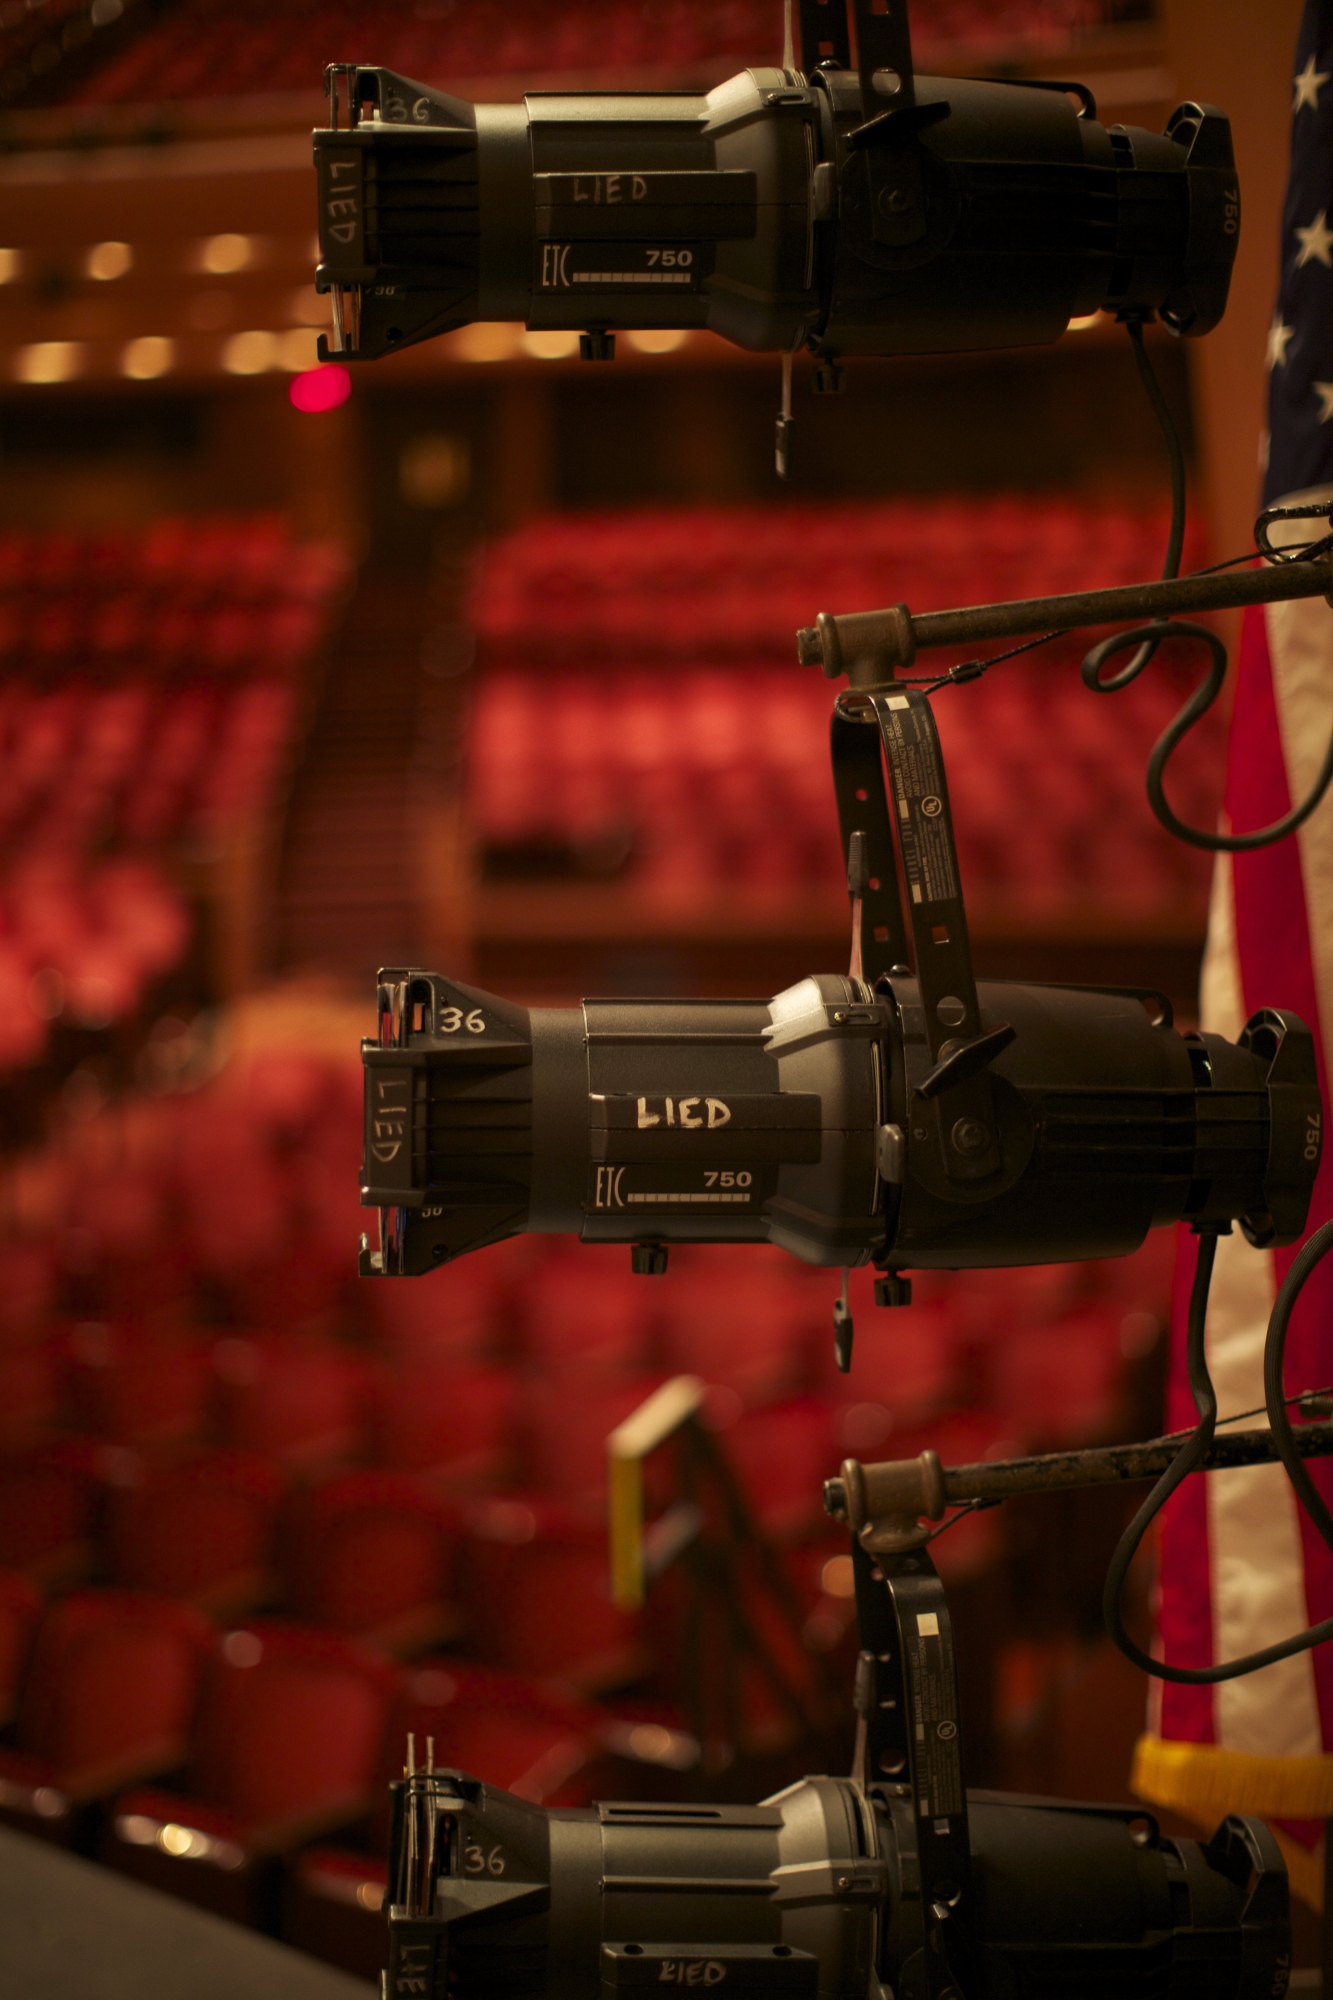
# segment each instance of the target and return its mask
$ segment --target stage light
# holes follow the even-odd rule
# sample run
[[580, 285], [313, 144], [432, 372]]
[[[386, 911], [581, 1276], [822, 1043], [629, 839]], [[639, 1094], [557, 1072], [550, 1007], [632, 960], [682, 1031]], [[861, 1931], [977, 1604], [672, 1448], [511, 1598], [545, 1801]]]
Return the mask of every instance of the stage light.
[[155, 379], [171, 371], [175, 357], [175, 343], [171, 338], [160, 336], [142, 336], [128, 341], [122, 350], [120, 361], [120, 372], [126, 377], [137, 380]]
[[91, 246], [85, 260], [85, 275], [90, 279], [98, 281], [112, 281], [125, 275], [131, 268], [134, 260], [132, 247], [123, 241], [109, 240]]
[[247, 330], [231, 336], [222, 348], [222, 365], [225, 371], [237, 375], [257, 375], [278, 365], [278, 345], [274, 333], [261, 330]]
[[503, 321], [479, 321], [458, 329], [450, 338], [445, 352], [452, 358], [483, 364], [507, 361], [520, 352], [520, 340], [524, 329], [520, 324]]
[[541, 329], [523, 332], [520, 341], [521, 350], [529, 356], [550, 360], [571, 358], [577, 355], [579, 350], [579, 336], [577, 331], [561, 329]]
[[206, 239], [199, 247], [195, 268], [216, 275], [228, 275], [248, 268], [254, 260], [254, 242], [250, 236], [234, 233], [221, 233]]
[[292, 406], [303, 413], [316, 414], [337, 408], [347, 401], [351, 390], [351, 376], [346, 368], [331, 364], [317, 367], [295, 376], [289, 384], [288, 396]]
[[275, 348], [279, 366], [291, 373], [304, 372], [318, 366], [317, 335], [312, 328], [295, 327], [275, 336]]
[[20, 348], [16, 357], [14, 375], [19, 382], [32, 385], [61, 383], [75, 378], [82, 372], [84, 357], [83, 344], [75, 341], [52, 340], [33, 343]]
[[629, 330], [625, 337], [628, 346], [645, 354], [663, 354], [677, 351], [689, 342], [690, 334], [687, 329], [647, 329]]

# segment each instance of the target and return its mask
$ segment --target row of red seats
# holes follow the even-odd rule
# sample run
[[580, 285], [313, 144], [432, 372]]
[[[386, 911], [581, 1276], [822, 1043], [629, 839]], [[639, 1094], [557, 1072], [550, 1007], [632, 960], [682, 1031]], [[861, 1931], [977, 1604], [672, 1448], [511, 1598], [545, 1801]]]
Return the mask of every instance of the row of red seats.
[[[775, 64], [781, 60], [781, 23], [768, 0], [719, 0], [704, 8], [694, 0], [654, 0], [631, 8], [616, 0], [583, 0], [581, 5], [554, 10], [535, 0], [513, 0], [501, 12], [465, 1], [444, 8], [407, 10], [386, 0], [303, 0], [275, 17], [259, 5], [220, 7], [215, 0], [189, 0], [75, 90], [75, 102], [152, 102], [309, 89], [339, 34], [354, 54], [373, 45], [375, 59], [424, 80], [634, 69], [713, 72], [721, 62]], [[916, 23], [919, 52], [947, 41], [986, 42], [1006, 47], [1027, 41], [1055, 42], [1098, 25], [1109, 16], [1106, 0], [946, 0]]]
[[287, 681], [268, 675], [221, 684], [201, 678], [181, 687], [137, 679], [107, 687], [81, 677], [64, 679], [53, 687], [18, 676], [0, 691], [0, 833], [11, 857], [27, 849], [77, 851], [109, 842], [156, 846], [215, 834], [250, 814], [268, 797], [290, 739], [295, 698]]
[[[882, 1320], [864, 1299], [856, 1370], [848, 1378], [835, 1376], [827, 1323], [811, 1322], [804, 1342], [807, 1384], [793, 1388], [789, 1354], [770, 1354], [762, 1317], [712, 1355], [706, 1323], [684, 1349], [694, 1367], [614, 1367], [572, 1359], [541, 1369], [463, 1361], [431, 1353], [373, 1359], [312, 1335], [224, 1336], [211, 1350], [185, 1335], [131, 1336], [95, 1323], [75, 1328], [76, 1363], [51, 1342], [0, 1351], [4, 1412], [0, 1440], [13, 1448], [78, 1431], [114, 1451], [107, 1463], [126, 1493], [176, 1476], [181, 1456], [211, 1447], [262, 1459], [282, 1475], [265, 1509], [293, 1479], [356, 1464], [426, 1479], [432, 1491], [457, 1494], [515, 1481], [571, 1504], [596, 1505], [604, 1483], [605, 1437], [670, 1373], [696, 1373], [709, 1385], [708, 1422], [723, 1436], [757, 1512], [776, 1529], [817, 1515], [820, 1480], [842, 1455], [895, 1444], [900, 1434], [963, 1409], [979, 1410], [1016, 1441], [1075, 1443], [1115, 1427], [1127, 1363], [1155, 1341], [1160, 1322], [1151, 1306], [1095, 1298], [1049, 1322], [968, 1338], [949, 1302], [921, 1305]], [[93, 1452], [71, 1462], [75, 1481], [103, 1462]], [[21, 1489], [27, 1476], [26, 1457], [16, 1461]]]
[[307, 655], [323, 623], [319, 606], [304, 602], [211, 607], [156, 600], [144, 593], [121, 592], [94, 602], [0, 599], [0, 663], [41, 673], [106, 671], [127, 666], [137, 672], [201, 674], [292, 671]]
[[[0, 1747], [0, 1819], [60, 1844], [85, 1844], [100, 1831], [101, 1857], [122, 1870], [251, 1922], [264, 1921], [265, 1876], [280, 1858], [315, 1876], [306, 1893], [327, 1899], [350, 1874], [383, 1888], [390, 1782], [402, 1773], [412, 1737], [417, 1761], [466, 1769], [539, 1804], [583, 1804], [613, 1776], [608, 1764], [681, 1766], [695, 1754], [689, 1738], [670, 1725], [637, 1723], [554, 1687], [453, 1658], [429, 1661], [403, 1673], [372, 1649], [292, 1624], [248, 1623], [218, 1634], [187, 1608], [139, 1592], [79, 1592], [42, 1614], [21, 1579], [0, 1574], [0, 1645], [15, 1722], [13, 1748]], [[296, 1857], [301, 1846], [341, 1829], [361, 1834], [364, 1845]]]
[[81, 1027], [104, 1028], [136, 1010], [145, 991], [183, 955], [192, 927], [186, 904], [155, 862], [124, 858], [92, 865], [49, 857], [26, 864], [7, 888], [0, 888], [0, 1070], [38, 1062], [53, 1023], [61, 1018]]
[[[705, 662], [793, 663], [795, 629], [810, 625], [819, 609], [848, 613], [905, 600], [915, 612], [1139, 581], [1159, 575], [1168, 524], [1159, 512], [1097, 506], [1071, 497], [1001, 496], [735, 508], [657, 508], [543, 518], [486, 548], [474, 583], [470, 611], [489, 664]], [[1199, 531], [1191, 526], [1183, 562], [1187, 569], [1204, 559]]]
[[[223, 1622], [275, 1605], [315, 1627], [374, 1643], [387, 1654], [408, 1658], [463, 1634], [474, 1652], [495, 1665], [603, 1687], [624, 1679], [635, 1648], [635, 1627], [608, 1600], [605, 1526], [601, 1509], [529, 1491], [486, 1492], [484, 1479], [475, 1482], [481, 1497], [452, 1500], [422, 1476], [361, 1469], [302, 1484], [289, 1469], [253, 1453], [217, 1452], [159, 1459], [73, 1440], [0, 1458], [0, 1564], [45, 1590], [64, 1591], [90, 1577], [186, 1604], [199, 1615]], [[813, 1496], [829, 1465], [822, 1461], [808, 1468]]]
[[326, 602], [344, 577], [347, 563], [338, 543], [296, 541], [285, 518], [277, 514], [164, 516], [141, 532], [85, 531], [74, 528], [0, 530], [0, 598], [108, 600], [123, 592], [172, 603]]
[[[683, 893], [733, 887], [825, 886], [835, 898], [842, 874], [828, 757], [829, 690], [817, 677], [788, 669], [685, 668], [664, 676], [643, 666], [613, 672], [500, 669], [484, 675], [476, 693], [469, 750], [470, 814], [484, 850], [506, 855], [506, 871], [539, 866], [555, 841], [569, 847], [572, 861], [610, 853], [643, 885]], [[945, 755], [964, 885], [968, 891], [1056, 901], [1128, 899], [1141, 908], [1205, 893], [1207, 862], [1157, 827], [1144, 796], [1147, 753], [1185, 698], [1179, 675], [1152, 670], [1122, 694], [1101, 698], [1085, 690], [1074, 667], [1014, 662], [979, 683], [943, 693], [935, 705]], [[1210, 716], [1174, 758], [1168, 783], [1172, 802], [1187, 820], [1207, 825], [1217, 812], [1223, 725]]]

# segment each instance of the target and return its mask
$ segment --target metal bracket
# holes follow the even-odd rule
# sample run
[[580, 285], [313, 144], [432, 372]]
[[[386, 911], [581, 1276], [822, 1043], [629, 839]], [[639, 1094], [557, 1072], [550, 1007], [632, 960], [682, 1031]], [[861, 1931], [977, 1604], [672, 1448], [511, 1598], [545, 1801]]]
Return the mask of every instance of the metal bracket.
[[[846, 140], [854, 150], [864, 146], [873, 242], [888, 247], [901, 247], [921, 240], [927, 225], [918, 139], [914, 71], [907, 0], [852, 0], [863, 123]], [[930, 113], [932, 118], [948, 115], [948, 108]], [[881, 114], [889, 114], [882, 126]]]
[[[903, 1969], [902, 1990], [923, 1990], [933, 2000], [969, 1990], [955, 1968], [963, 1957], [970, 1888], [970, 1841], [962, 1770], [956, 1673], [949, 1612], [942, 1583], [926, 1552], [872, 1557], [853, 1536], [852, 1553], [861, 1648], [856, 1675], [857, 1737], [853, 1779], [905, 1808], [894, 1815], [900, 1826], [910, 1810], [919, 1870], [919, 1979], [912, 1980], [910, 1956]], [[901, 1910], [899, 1923], [910, 1923], [914, 1912]]]
[[846, 0], [799, 0], [800, 68], [808, 78], [824, 62], [846, 69], [851, 67], [850, 41]]
[[892, 832], [885, 790], [880, 735], [873, 721], [857, 721], [834, 708], [830, 734], [832, 768], [844, 857], [850, 856], [855, 835], [861, 835], [866, 878], [858, 899], [861, 975], [868, 984], [908, 961], [907, 933], [899, 891]]
[[891, 785], [893, 813], [913, 935], [915, 964], [936, 1090], [930, 1097], [914, 1096], [908, 1110], [913, 1134], [934, 1125], [940, 1160], [949, 1179], [969, 1183], [985, 1179], [1001, 1169], [996, 1116], [986, 1066], [952, 1061], [976, 1043], [988, 1063], [1007, 1044], [996, 1032], [985, 1038], [974, 975], [942, 755], [929, 698], [915, 689], [897, 687], [866, 697], [877, 718]]

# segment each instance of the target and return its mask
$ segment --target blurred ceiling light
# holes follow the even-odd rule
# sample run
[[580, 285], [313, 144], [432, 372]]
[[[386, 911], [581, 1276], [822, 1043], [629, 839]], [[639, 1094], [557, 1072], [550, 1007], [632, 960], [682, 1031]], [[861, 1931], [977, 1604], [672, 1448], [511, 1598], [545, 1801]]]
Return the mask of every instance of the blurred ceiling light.
[[14, 281], [22, 274], [22, 253], [16, 249], [7, 247], [0, 247], [0, 285]]
[[404, 445], [399, 458], [398, 479], [400, 491], [409, 504], [429, 509], [442, 509], [465, 499], [470, 486], [471, 470], [470, 450], [467, 440], [447, 433], [422, 433]]
[[290, 296], [289, 311], [292, 319], [301, 325], [323, 328], [331, 323], [331, 308], [328, 296], [319, 293], [311, 283], [296, 289]]
[[1099, 310], [1090, 314], [1071, 318], [1068, 324], [1066, 331], [1080, 331], [1087, 330], [1099, 323], [1103, 316]]
[[238, 375], [256, 375], [279, 365], [278, 338], [271, 331], [249, 330], [232, 335], [223, 346], [221, 358], [224, 371]]
[[509, 359], [519, 351], [524, 328], [518, 323], [481, 321], [473, 323], [456, 331], [449, 339], [444, 351], [449, 357], [471, 362], [486, 363], [499, 362]]
[[78, 376], [82, 371], [84, 356], [83, 344], [79, 342], [55, 340], [34, 343], [21, 347], [17, 352], [14, 369], [15, 379], [27, 384], [52, 384], [65, 382]]
[[128, 243], [116, 240], [107, 240], [91, 246], [85, 259], [85, 274], [90, 280], [107, 281], [118, 279], [131, 269], [133, 262], [133, 249]]
[[248, 268], [254, 259], [254, 240], [246, 234], [222, 233], [206, 239], [199, 245], [195, 268], [216, 275], [232, 274]]
[[288, 397], [293, 407], [302, 413], [317, 414], [337, 408], [347, 401], [351, 392], [352, 383], [349, 369], [339, 365], [322, 365], [294, 376], [289, 386]]
[[526, 354], [543, 359], [561, 359], [577, 355], [579, 350], [579, 335], [577, 331], [557, 329], [542, 329], [523, 332], [519, 343]]
[[175, 360], [175, 343], [171, 338], [160, 336], [142, 336], [131, 340], [123, 347], [120, 359], [120, 370], [124, 376], [137, 380], [154, 379], [170, 371]]
[[278, 366], [292, 373], [308, 371], [318, 365], [318, 334], [313, 328], [300, 327], [290, 329], [275, 337]]
[[628, 345], [637, 351], [648, 354], [662, 354], [676, 351], [688, 343], [691, 337], [688, 329], [647, 329], [628, 331], [624, 337]]

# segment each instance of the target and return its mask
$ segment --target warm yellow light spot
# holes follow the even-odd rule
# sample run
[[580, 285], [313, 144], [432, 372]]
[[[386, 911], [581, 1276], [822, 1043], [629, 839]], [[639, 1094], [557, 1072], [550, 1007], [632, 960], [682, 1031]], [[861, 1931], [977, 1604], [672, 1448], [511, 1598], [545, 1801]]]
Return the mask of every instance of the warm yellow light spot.
[[455, 504], [466, 496], [470, 486], [471, 466], [467, 439], [444, 433], [424, 433], [412, 439], [404, 446], [399, 459], [399, 486], [404, 498], [411, 504], [426, 508], [443, 508]]
[[559, 359], [572, 357], [579, 352], [579, 336], [577, 331], [558, 329], [539, 329], [524, 332], [521, 337], [521, 347], [524, 353], [542, 359]]
[[493, 363], [508, 360], [519, 352], [523, 329], [521, 325], [507, 322], [476, 322], [458, 330], [450, 337], [444, 351], [449, 357], [475, 363]]
[[319, 360], [317, 348], [318, 334], [313, 328], [297, 327], [274, 336], [278, 366], [295, 374], [316, 367]]
[[1090, 314], [1072, 318], [1068, 323], [1067, 331], [1082, 331], [1087, 330], [1098, 324], [1103, 319], [1103, 314], [1099, 310]]
[[90, 280], [109, 281], [120, 278], [131, 269], [134, 260], [131, 244], [116, 240], [107, 240], [94, 245], [89, 249], [85, 261], [85, 274]]
[[84, 357], [83, 344], [78, 342], [54, 340], [35, 343], [19, 348], [13, 373], [18, 381], [27, 384], [57, 384], [73, 379], [82, 372]]
[[290, 295], [289, 310], [292, 320], [300, 325], [324, 328], [330, 324], [331, 316], [330, 300], [327, 294], [320, 294], [312, 283], [298, 288]]
[[246, 269], [253, 263], [255, 252], [254, 240], [248, 235], [232, 233], [221, 233], [206, 239], [199, 245], [195, 268], [216, 275], [227, 275]]
[[691, 337], [688, 329], [644, 329], [627, 331], [624, 336], [627, 345], [644, 354], [663, 354], [677, 351], [688, 343]]
[[0, 284], [6, 284], [14, 281], [22, 274], [22, 254], [19, 250], [9, 247], [0, 247]]
[[156, 379], [170, 371], [175, 360], [175, 344], [172, 339], [162, 336], [142, 336], [128, 341], [122, 350], [120, 360], [120, 372], [129, 379], [142, 380]]
[[238, 375], [255, 375], [280, 365], [279, 338], [270, 331], [248, 330], [232, 335], [225, 343], [222, 350], [222, 366], [227, 372]]
[[821, 1587], [826, 1595], [839, 1599], [849, 1599], [854, 1595], [855, 1587], [852, 1558], [848, 1555], [839, 1555], [826, 1560], [821, 1572]]

